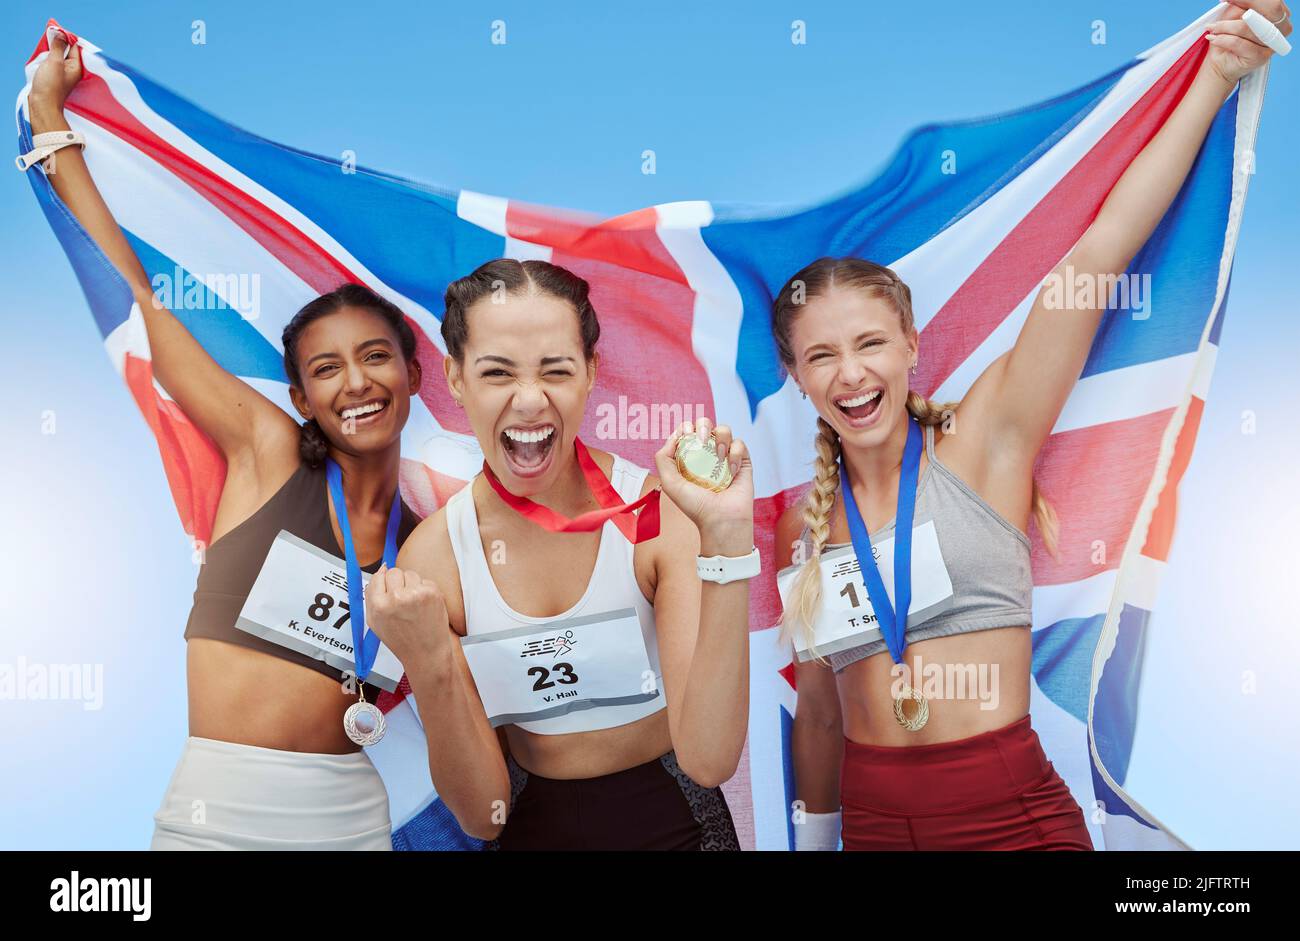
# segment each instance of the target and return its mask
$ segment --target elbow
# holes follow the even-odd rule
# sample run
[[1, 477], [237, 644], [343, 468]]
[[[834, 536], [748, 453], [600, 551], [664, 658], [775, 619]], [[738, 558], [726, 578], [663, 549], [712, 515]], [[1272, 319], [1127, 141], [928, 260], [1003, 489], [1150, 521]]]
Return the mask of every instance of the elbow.
[[496, 839], [504, 829], [507, 812], [503, 801], [492, 801], [488, 813], [471, 813], [462, 805], [453, 805], [444, 798], [463, 832], [470, 837], [487, 842]]
[[503, 774], [501, 781], [496, 782], [494, 786], [482, 787], [466, 786], [464, 782], [455, 780], [441, 780], [435, 776], [431, 776], [436, 791], [464, 833], [473, 838], [485, 841], [495, 840], [505, 827], [511, 808], [509, 780]]
[[717, 788], [733, 777], [739, 765], [739, 754], [729, 761], [719, 756], [713, 756], [711, 760], [692, 757], [685, 757], [678, 753], [678, 764], [680, 769], [698, 785], [705, 788]]
[[504, 825], [481, 821], [470, 821], [470, 826], [463, 823], [461, 825], [466, 834], [473, 838], [486, 842], [490, 842], [496, 839], [504, 829]]
[[711, 774], [692, 775], [692, 779], [703, 788], [710, 789], [719, 787], [724, 783], [735, 773], [733, 768], [731, 773], [713, 775]]

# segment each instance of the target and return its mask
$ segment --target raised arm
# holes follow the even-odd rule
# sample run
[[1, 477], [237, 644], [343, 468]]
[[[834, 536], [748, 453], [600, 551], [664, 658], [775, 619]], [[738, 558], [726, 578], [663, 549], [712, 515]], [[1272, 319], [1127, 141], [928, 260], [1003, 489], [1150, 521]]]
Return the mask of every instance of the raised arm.
[[[1004, 463], [1008, 454], [1028, 469], [1052, 430], [1082, 370], [1104, 311], [1111, 277], [1122, 275], [1160, 222], [1182, 186], [1217, 113], [1239, 79], [1265, 62], [1271, 53], [1239, 18], [1250, 7], [1276, 22], [1287, 10], [1282, 0], [1233, 0], [1223, 18], [1210, 26], [1209, 49], [1188, 90], [1166, 122], [1132, 162], [1109, 193], [1092, 224], [1052, 275], [1060, 279], [1068, 266], [1076, 277], [1092, 277], [1098, 305], [1092, 309], [1051, 309], [1046, 306], [1047, 288], [1040, 291], [1012, 350], [994, 362], [974, 385], [961, 404], [967, 426], [986, 429], [982, 437]], [[1285, 33], [1291, 32], [1289, 19], [1277, 27]]]
[[[749, 581], [739, 580], [724, 584], [699, 579], [696, 555], [737, 557], [749, 554], [754, 545], [752, 468], [743, 442], [733, 441], [726, 426], [718, 426], [713, 433], [736, 470], [731, 485], [721, 493], [712, 493], [683, 479], [672, 457], [682, 430], [673, 435], [655, 457], [666, 500], [661, 500], [661, 533], [647, 546], [653, 546], [656, 578], [654, 604], [657, 635], [672, 743], [682, 770], [703, 787], [719, 786], [736, 772], [748, 728], [749, 638]], [[707, 438], [707, 419], [702, 424]]]
[[[168, 393], [201, 430], [214, 440], [229, 462], [273, 450], [297, 454], [298, 426], [285, 412], [246, 383], [221, 368], [175, 316], [157, 301], [144, 269], [98, 191], [79, 147], [57, 150], [45, 172], [56, 193], [129, 284], [142, 313], [150, 346], [154, 375]], [[33, 134], [70, 129], [62, 107], [83, 74], [79, 48], [74, 46], [65, 60], [66, 42], [56, 36], [48, 54], [35, 73], [28, 101]]]
[[367, 622], [403, 665], [425, 727], [429, 770], [435, 789], [467, 834], [483, 840], [493, 840], [504, 826], [510, 803], [509, 776], [498, 734], [491, 727], [457, 635], [450, 629], [446, 600], [437, 580], [457, 571], [447, 532], [445, 510], [441, 510], [421, 523], [400, 550], [395, 570], [381, 570], [368, 585], [365, 598]]

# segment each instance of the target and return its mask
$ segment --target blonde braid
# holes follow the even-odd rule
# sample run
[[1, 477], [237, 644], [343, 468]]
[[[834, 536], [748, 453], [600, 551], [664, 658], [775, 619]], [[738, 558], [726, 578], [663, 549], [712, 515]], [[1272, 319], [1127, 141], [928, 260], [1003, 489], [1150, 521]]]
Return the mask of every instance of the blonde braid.
[[818, 432], [814, 442], [817, 453], [812, 484], [806, 496], [803, 517], [809, 531], [813, 554], [805, 561], [792, 587], [781, 625], [782, 643], [790, 643], [796, 631], [809, 649], [816, 655], [813, 627], [821, 602], [820, 556], [829, 539], [831, 514], [840, 481], [839, 465], [840, 443], [838, 433], [820, 416], [817, 420]]
[[918, 422], [922, 426], [936, 426], [941, 424], [953, 415], [959, 403], [951, 402], [941, 403], [932, 401], [914, 390], [908, 390], [906, 405], [908, 411]]

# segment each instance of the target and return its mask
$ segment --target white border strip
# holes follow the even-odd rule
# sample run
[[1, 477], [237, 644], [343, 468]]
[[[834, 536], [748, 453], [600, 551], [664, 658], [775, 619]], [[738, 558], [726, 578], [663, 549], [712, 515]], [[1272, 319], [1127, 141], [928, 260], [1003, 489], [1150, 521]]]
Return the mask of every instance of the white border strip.
[[1258, 126], [1267, 76], [1267, 67], [1245, 76], [1238, 89], [1237, 120], [1231, 200], [1215, 298], [1204, 327], [1197, 354], [1198, 363], [1188, 381], [1182, 402], [1164, 432], [1156, 467], [1133, 526], [1120, 567], [1120, 576], [1093, 658], [1088, 716], [1090, 746], [1096, 770], [1111, 789], [1149, 822], [1164, 831], [1171, 841], [1184, 848], [1190, 848], [1162, 824], [1115, 781], [1102, 761], [1096, 747], [1093, 726], [1096, 695], [1103, 669], [1115, 648], [1120, 616], [1125, 605], [1142, 596], [1147, 603], [1140, 605], [1151, 611], [1153, 598], [1144, 585], [1141, 550], [1148, 536], [1153, 515], [1165, 487], [1175, 448], [1193, 398], [1207, 388], [1215, 354], [1209, 338], [1214, 324], [1221, 312], [1238, 235], [1250, 176], [1254, 168], [1253, 144]]

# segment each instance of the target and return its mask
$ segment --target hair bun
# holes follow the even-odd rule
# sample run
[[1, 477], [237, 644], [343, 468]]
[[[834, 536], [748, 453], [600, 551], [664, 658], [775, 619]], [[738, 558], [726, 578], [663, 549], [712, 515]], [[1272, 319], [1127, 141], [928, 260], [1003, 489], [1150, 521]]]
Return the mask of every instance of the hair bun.
[[328, 442], [316, 419], [310, 419], [301, 426], [299, 447], [301, 460], [310, 467], [315, 468], [322, 466], [328, 454]]

